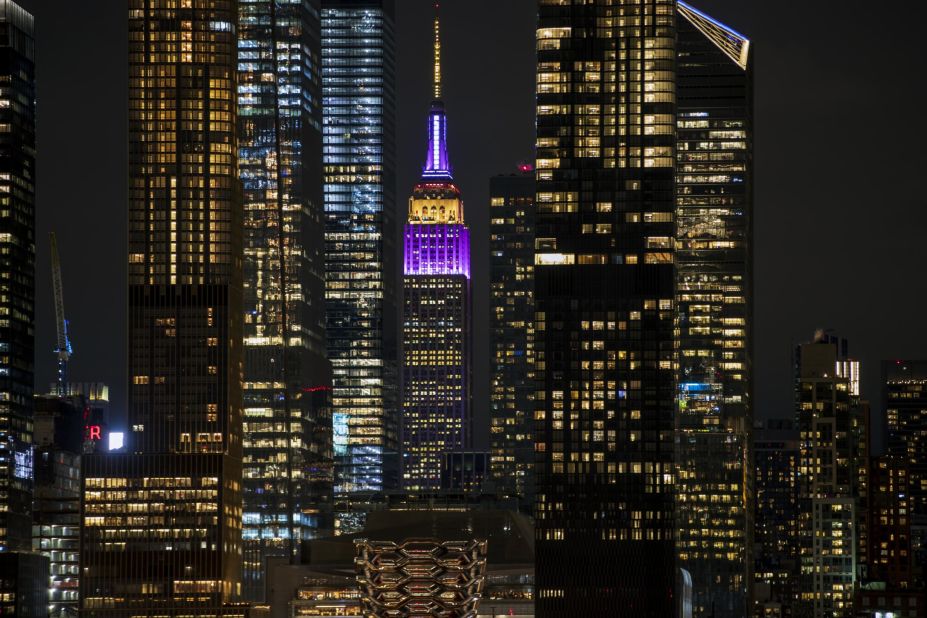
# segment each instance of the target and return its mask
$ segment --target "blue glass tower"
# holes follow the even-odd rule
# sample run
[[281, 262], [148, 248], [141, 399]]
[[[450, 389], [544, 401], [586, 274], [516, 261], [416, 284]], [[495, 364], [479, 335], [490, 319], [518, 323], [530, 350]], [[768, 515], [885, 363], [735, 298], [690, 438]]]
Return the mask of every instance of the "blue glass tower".
[[389, 0], [323, 0], [323, 75], [326, 284], [328, 352], [334, 371], [333, 409], [336, 468], [336, 494], [392, 488], [398, 484], [398, 452], [396, 289], [394, 226], [395, 183], [394, 4]]
[[239, 0], [239, 155], [244, 201], [244, 330], [245, 353], [243, 486], [244, 490], [243, 541], [244, 554], [243, 591], [246, 600], [262, 600], [267, 557], [276, 556], [298, 559], [301, 541], [330, 529], [333, 475], [331, 424], [331, 366], [327, 359], [324, 323], [324, 251], [322, 190], [321, 25], [319, 0]]

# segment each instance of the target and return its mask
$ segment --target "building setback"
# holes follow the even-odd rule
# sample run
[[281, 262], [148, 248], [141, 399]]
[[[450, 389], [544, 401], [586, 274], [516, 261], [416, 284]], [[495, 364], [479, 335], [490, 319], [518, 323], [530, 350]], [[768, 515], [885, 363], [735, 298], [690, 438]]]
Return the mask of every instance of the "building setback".
[[532, 166], [521, 166], [517, 174], [493, 176], [490, 180], [490, 269], [492, 370], [491, 381], [490, 475], [497, 493], [517, 497], [522, 511], [532, 513], [534, 500], [533, 379], [531, 374], [534, 340], [534, 225], [535, 181]]
[[402, 418], [403, 488], [412, 491], [429, 491], [441, 488], [441, 461], [444, 453], [471, 449], [472, 443], [471, 388], [471, 334], [470, 239], [460, 192], [452, 177], [447, 148], [447, 118], [441, 93], [440, 28], [437, 15], [434, 24], [434, 91], [427, 124], [428, 153], [422, 175], [411, 196], [404, 238], [403, 377], [403, 414]]
[[399, 483], [397, 281], [395, 254], [395, 54], [394, 24], [395, 4], [393, 0], [322, 0], [323, 46], [325, 241], [328, 355], [334, 369], [334, 447], [336, 458], [336, 492], [340, 494], [398, 488]]
[[[301, 541], [330, 530], [332, 501], [331, 368], [326, 356], [322, 176], [321, 24], [319, 0], [280, 3], [269, 0], [239, 0], [238, 60], [239, 160], [244, 202], [244, 501], [243, 530], [245, 599], [263, 600], [265, 563], [270, 556], [299, 557]], [[288, 301], [284, 305], [283, 280]]]
[[748, 613], [752, 566], [753, 525], [752, 406], [752, 326], [753, 304], [752, 275], [752, 46], [747, 38], [684, 2], [677, 3], [677, 40], [676, 263], [676, 314], [678, 338], [676, 519], [679, 566], [691, 573], [693, 586], [693, 616], [737, 618]]
[[81, 557], [81, 615], [91, 617], [138, 615], [242, 616], [242, 608], [228, 605], [240, 598], [242, 539], [242, 212], [238, 160], [236, 85], [238, 2], [233, 0], [157, 2], [130, 0], [128, 4], [129, 61], [128, 182], [128, 433], [125, 453], [91, 454], [83, 458]]
[[537, 580], [537, 616], [613, 616], [616, 608], [641, 617], [667, 617], [674, 611], [676, 578], [674, 532], [674, 309], [675, 273], [673, 264], [676, 104], [676, 3], [672, 0], [596, 0], [565, 5], [558, 0], [539, 0], [537, 43], [537, 162], [535, 364]]
[[31, 550], [33, 470], [32, 432], [33, 428], [35, 256], [35, 111], [34, 17], [11, 0], [0, 0], [0, 91], [0, 121], [6, 129], [0, 134], [0, 274], [0, 312], [4, 317], [0, 324], [0, 497], [0, 552]]

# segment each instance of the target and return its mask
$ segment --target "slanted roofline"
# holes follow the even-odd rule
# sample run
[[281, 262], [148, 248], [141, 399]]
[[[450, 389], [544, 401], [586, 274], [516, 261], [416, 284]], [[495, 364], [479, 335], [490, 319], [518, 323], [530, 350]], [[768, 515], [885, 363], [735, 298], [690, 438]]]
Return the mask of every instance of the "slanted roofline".
[[679, 14], [688, 21], [714, 43], [718, 48], [735, 62], [741, 69], [746, 70], [748, 65], [750, 41], [743, 35], [683, 1], [679, 0], [677, 4]]

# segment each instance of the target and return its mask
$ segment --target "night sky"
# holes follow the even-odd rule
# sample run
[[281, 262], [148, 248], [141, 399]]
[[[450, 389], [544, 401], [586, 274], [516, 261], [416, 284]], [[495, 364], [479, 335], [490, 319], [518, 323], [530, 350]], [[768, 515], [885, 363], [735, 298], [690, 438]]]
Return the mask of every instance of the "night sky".
[[[756, 409], [759, 417], [792, 416], [790, 354], [794, 344], [809, 339], [816, 328], [831, 328], [850, 340], [851, 354], [863, 360], [863, 395], [878, 403], [878, 361], [883, 358], [927, 358], [927, 330], [923, 327], [927, 215], [922, 184], [927, 166], [923, 112], [927, 107], [927, 89], [923, 80], [922, 6], [909, 0], [810, 2], [755, 0], [692, 0], [693, 4], [752, 39], [756, 56], [755, 322]], [[66, 3], [43, 0], [19, 0], [36, 15], [38, 96], [37, 315], [36, 386], [42, 392], [54, 377], [54, 313], [50, 286], [48, 232], [56, 230], [62, 255], [66, 307], [75, 351], [71, 365], [72, 381], [103, 381], [110, 385], [115, 409], [121, 414], [125, 400], [126, 50], [126, 7], [122, 0], [87, 0], [75, 11]], [[534, 0], [442, 0], [445, 94], [449, 118], [449, 146], [454, 175], [462, 190], [473, 239], [476, 342], [474, 412], [485, 441], [488, 404], [488, 177], [512, 171], [533, 152]], [[432, 1], [397, 0], [399, 121], [397, 218], [404, 221], [408, 196], [425, 156], [425, 121], [429, 100]]]

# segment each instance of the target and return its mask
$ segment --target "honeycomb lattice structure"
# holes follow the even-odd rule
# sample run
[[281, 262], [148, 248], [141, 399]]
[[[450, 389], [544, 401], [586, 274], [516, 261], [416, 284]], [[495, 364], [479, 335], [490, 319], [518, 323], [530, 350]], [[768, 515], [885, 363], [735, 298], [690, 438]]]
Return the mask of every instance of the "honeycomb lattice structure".
[[420, 617], [457, 618], [475, 618], [485, 582], [487, 542], [479, 540], [442, 542], [425, 539], [412, 539], [401, 543], [387, 542], [376, 542], [360, 539], [355, 541], [355, 568], [365, 607], [365, 615], [369, 618], [416, 618]]

